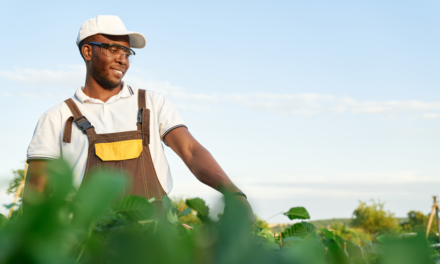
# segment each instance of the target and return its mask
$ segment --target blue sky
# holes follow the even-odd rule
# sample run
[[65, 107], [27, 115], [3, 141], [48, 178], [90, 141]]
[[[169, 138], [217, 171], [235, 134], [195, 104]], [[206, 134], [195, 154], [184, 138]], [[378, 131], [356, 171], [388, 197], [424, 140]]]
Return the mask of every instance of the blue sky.
[[[220, 1], [136, 1], [125, 3], [118, 1], [76, 1], [72, 2], [44, 1], [35, 2], [11, 1], [3, 4], [0, 13], [0, 29], [4, 40], [0, 44], [3, 51], [0, 67], [0, 108], [2, 119], [0, 134], [0, 203], [9, 203], [11, 198], [3, 192], [13, 170], [22, 167], [28, 145], [39, 116], [54, 105], [71, 96], [79, 85], [83, 85], [85, 70], [75, 42], [80, 25], [86, 20], [100, 14], [120, 15], [128, 30], [143, 32], [147, 39], [147, 47], [139, 50], [125, 79], [130, 85], [162, 92], [177, 106], [192, 133], [216, 158], [228, 174], [248, 196], [257, 214], [264, 218], [297, 205], [306, 206], [313, 218], [350, 217], [359, 200], [378, 199], [386, 202], [386, 208], [402, 217], [410, 210], [430, 211], [431, 195], [439, 193], [440, 108], [439, 85], [440, 58], [439, 17], [440, 5], [439, 1]], [[217, 194], [197, 181], [173, 152], [166, 148], [176, 185], [171, 195], [201, 196], [214, 205]], [[271, 222], [287, 222], [280, 216], [272, 218]]]

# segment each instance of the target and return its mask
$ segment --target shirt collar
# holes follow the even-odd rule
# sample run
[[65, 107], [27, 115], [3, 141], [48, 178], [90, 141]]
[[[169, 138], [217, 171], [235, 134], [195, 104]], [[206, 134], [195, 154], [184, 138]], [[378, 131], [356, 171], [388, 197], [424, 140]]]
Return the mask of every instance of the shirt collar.
[[[83, 92], [84, 86], [79, 86], [76, 91], [75, 96], [77, 99], [83, 103], [89, 103], [104, 104], [104, 102], [98, 99], [92, 98], [88, 96]], [[125, 98], [129, 97], [133, 95], [133, 92], [131, 88], [123, 82], [122, 84], [122, 88], [120, 92], [109, 99], [106, 103], [110, 103], [115, 101], [121, 98]]]

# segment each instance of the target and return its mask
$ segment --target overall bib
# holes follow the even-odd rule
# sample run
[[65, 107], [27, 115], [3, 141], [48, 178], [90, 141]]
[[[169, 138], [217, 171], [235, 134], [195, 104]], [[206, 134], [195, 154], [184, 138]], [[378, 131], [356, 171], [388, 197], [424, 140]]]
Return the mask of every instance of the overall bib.
[[90, 172], [93, 171], [94, 175], [99, 174], [104, 169], [123, 173], [130, 176], [132, 185], [130, 189], [127, 193], [124, 187], [124, 196], [131, 194], [145, 197], [148, 199], [155, 197], [153, 204], [156, 208], [156, 215], [162, 215], [164, 211], [162, 199], [166, 193], [163, 189], [159, 181], [153, 164], [149, 147], [150, 137], [149, 129], [150, 111], [146, 107], [145, 90], [139, 89], [138, 96], [138, 103], [137, 130], [124, 132], [101, 134], [97, 134], [94, 128], [87, 119], [80, 111], [74, 101], [70, 98], [65, 101], [73, 115], [67, 120], [64, 131], [63, 138], [64, 143], [71, 143], [72, 123], [75, 123], [82, 132], [87, 135], [89, 143], [87, 163], [84, 176], [82, 181], [87, 181], [90, 177]]

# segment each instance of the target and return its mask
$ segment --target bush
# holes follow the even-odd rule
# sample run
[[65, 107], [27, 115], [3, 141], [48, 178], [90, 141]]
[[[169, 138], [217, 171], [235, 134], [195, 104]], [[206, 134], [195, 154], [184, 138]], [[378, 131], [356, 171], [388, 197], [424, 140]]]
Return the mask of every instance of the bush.
[[200, 219], [196, 216], [197, 212], [193, 209], [188, 207], [184, 198], [182, 197], [175, 197], [171, 199], [173, 206], [177, 209], [177, 213], [178, 219], [181, 223], [188, 225], [192, 227], [197, 226], [199, 226], [201, 223]]
[[[401, 224], [403, 230], [409, 232], [426, 232], [426, 230], [429, 219], [430, 214], [426, 215], [419, 211], [411, 211], [409, 212], [408, 213], [408, 221], [404, 223]], [[435, 233], [437, 233], [437, 224], [434, 216], [434, 218], [431, 225], [430, 232]]]
[[254, 227], [262, 229], [265, 228], [270, 228], [268, 223], [262, 219], [260, 218], [256, 215], [255, 216], [256, 221], [253, 225]]
[[353, 227], [362, 229], [370, 235], [372, 239], [381, 233], [395, 233], [402, 229], [398, 222], [398, 219], [394, 217], [393, 213], [384, 210], [384, 203], [378, 202], [371, 200], [371, 204], [369, 205], [365, 202], [359, 201], [359, 206], [354, 210], [351, 225]]
[[347, 227], [344, 223], [340, 222], [338, 223], [332, 223], [331, 225], [331, 229], [334, 233], [334, 234], [339, 236], [346, 240], [350, 241], [356, 244], [361, 246], [365, 246], [370, 240], [370, 234], [369, 234], [362, 229], [360, 228], [351, 228]]

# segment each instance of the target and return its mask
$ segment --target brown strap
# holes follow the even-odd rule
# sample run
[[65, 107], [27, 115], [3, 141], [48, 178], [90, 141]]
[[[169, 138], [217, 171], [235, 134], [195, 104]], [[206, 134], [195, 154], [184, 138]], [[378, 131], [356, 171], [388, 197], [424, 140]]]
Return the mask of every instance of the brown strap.
[[66, 143], [71, 143], [72, 125], [74, 117], [72, 116], [71, 115], [66, 121], [64, 129], [63, 138], [63, 142]]
[[146, 108], [146, 90], [140, 89], [138, 91], [138, 109]]
[[143, 145], [146, 146], [149, 144], [150, 140], [150, 110], [146, 108], [146, 90], [140, 89], [138, 91], [138, 106], [140, 113], [142, 116], [141, 121], [142, 119], [142, 123], [138, 123], [138, 130], [142, 130], [142, 135]]
[[138, 113], [137, 126], [137, 130], [142, 130], [142, 125], [141, 120], [142, 122], [142, 117], [138, 116], [142, 114], [142, 110], [140, 109], [146, 108], [146, 101], [145, 97], [146, 91], [142, 89], [139, 89], [138, 92]]
[[[84, 117], [74, 101], [70, 98], [66, 100], [65, 101], [65, 102], [69, 108], [73, 115], [73, 119], [74, 119], [80, 122], [84, 120], [84, 119], [88, 121], [87, 118]], [[91, 135], [96, 135], [96, 133], [94, 128], [92, 125], [92, 127], [85, 130], [85, 131], [88, 136]], [[67, 123], [70, 120], [67, 120], [66, 123], [65, 132], [64, 130], [63, 142], [65, 142], [64, 140], [68, 141], [69, 141], [70, 144], [70, 140], [69, 137], [68, 139], [66, 134], [69, 134], [69, 132], [66, 133]], [[71, 134], [72, 126], [70, 123], [70, 136], [71, 138]], [[83, 117], [83, 119], [77, 119], [81, 117]], [[72, 119], [71, 123], [73, 121]]]
[[146, 146], [150, 143], [150, 110], [145, 108], [143, 108], [142, 115], [142, 133], [143, 145]]
[[69, 108], [73, 115], [74, 119], [76, 119], [82, 116], [83, 116], [81, 112], [75, 103], [72, 99], [73, 98], [68, 98], [70, 99], [65, 100], [65, 102]]

